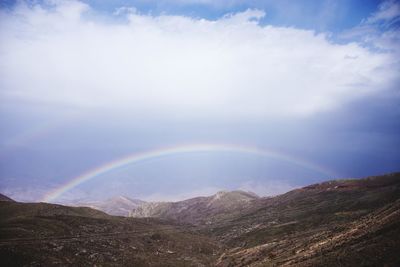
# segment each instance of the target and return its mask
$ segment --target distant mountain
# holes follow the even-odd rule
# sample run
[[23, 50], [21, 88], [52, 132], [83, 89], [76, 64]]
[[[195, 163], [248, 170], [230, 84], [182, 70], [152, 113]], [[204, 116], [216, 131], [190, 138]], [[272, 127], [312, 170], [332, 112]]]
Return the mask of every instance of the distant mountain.
[[74, 202], [69, 205], [75, 206], [88, 207], [102, 211], [110, 215], [121, 216], [128, 216], [132, 209], [134, 209], [139, 206], [145, 203], [144, 201], [136, 199], [131, 199], [127, 197], [123, 196], [118, 196], [102, 201], [80, 202]]
[[199, 197], [177, 202], [153, 202], [145, 203], [132, 210], [129, 217], [155, 217], [165, 219], [174, 220], [185, 223], [196, 224], [210, 224], [215, 220], [220, 219], [228, 214], [231, 215], [248, 208], [260, 197], [255, 194], [250, 192], [238, 191], [230, 191], [232, 192], [221, 191], [210, 197]]
[[14, 200], [2, 194], [0, 194], [0, 201], [7, 201], [16, 202]]

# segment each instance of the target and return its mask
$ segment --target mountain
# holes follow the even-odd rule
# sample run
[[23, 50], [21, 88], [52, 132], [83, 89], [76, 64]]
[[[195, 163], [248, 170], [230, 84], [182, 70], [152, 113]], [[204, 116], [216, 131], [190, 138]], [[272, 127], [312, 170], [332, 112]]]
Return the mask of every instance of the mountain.
[[14, 200], [2, 194], [0, 194], [0, 201], [9, 201], [14, 202]]
[[227, 192], [225, 191], [221, 191], [210, 197], [199, 197], [177, 202], [153, 202], [145, 203], [133, 209], [129, 216], [134, 217], [155, 217], [170, 220], [175, 220], [181, 223], [200, 224], [211, 224], [214, 220], [219, 220], [227, 215], [231, 216], [238, 212], [248, 208], [259, 198], [256, 194], [250, 192], [238, 191]]
[[118, 196], [102, 201], [91, 201], [85, 202], [79, 201], [70, 203], [71, 206], [84, 207], [88, 207], [102, 211], [110, 215], [121, 216], [128, 216], [131, 211], [137, 207], [145, 203], [144, 201], [136, 199], [131, 199], [127, 197], [123, 196]]

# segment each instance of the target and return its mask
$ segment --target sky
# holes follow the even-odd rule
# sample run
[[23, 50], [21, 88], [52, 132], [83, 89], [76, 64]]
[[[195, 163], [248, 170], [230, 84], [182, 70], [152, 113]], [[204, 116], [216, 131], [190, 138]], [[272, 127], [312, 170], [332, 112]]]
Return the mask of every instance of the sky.
[[65, 203], [77, 200], [96, 200], [120, 195], [154, 201], [178, 200], [200, 195], [209, 195], [221, 190], [248, 190], [263, 196], [280, 194], [297, 187], [338, 178], [356, 178], [399, 171], [400, 161], [400, 34], [400, 1], [343, 0], [265, 1], [152, 0], [78, 1], [49, 0], [45, 1], [1, 1], [0, 7], [0, 192], [20, 201], [43, 201]]

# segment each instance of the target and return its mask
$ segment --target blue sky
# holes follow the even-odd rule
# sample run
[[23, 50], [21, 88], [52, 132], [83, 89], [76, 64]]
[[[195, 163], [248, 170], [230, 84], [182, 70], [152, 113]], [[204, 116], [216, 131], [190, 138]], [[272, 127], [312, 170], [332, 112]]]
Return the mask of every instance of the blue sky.
[[[79, 175], [129, 154], [178, 145], [207, 143], [240, 145], [275, 151], [333, 171], [337, 177], [360, 177], [398, 171], [400, 166], [399, 37], [400, 5], [397, 1], [252, 1], [163, 0], [151, 1], [2, 1], [0, 12], [0, 167], [0, 191], [20, 200], [35, 201]], [[224, 153], [210, 152], [170, 156], [124, 167], [102, 175], [67, 192], [57, 201], [65, 201], [77, 198], [98, 199], [122, 194], [145, 199], [176, 199], [234, 189], [252, 190], [262, 195], [281, 193], [296, 187], [334, 178], [329, 175], [285, 161], [240, 153]]]
[[87, 1], [87, 3], [104, 12], [109, 12], [120, 6], [135, 6], [140, 12], [155, 14], [162, 14], [162, 13], [212, 19], [216, 19], [228, 13], [234, 13], [242, 11], [248, 8], [266, 10], [267, 16], [261, 20], [261, 23], [269, 24], [279, 26], [294, 27], [324, 31], [337, 32], [358, 25], [360, 21], [368, 16], [378, 8], [379, 1], [363, 1], [359, 0], [341, 1], [318, 1], [314, 0], [300, 1], [287, 0], [281, 1], [180, 1], [114, 1], [110, 2], [100, 1]]
[[[382, 1], [370, 0], [324, 0], [320, 1], [314, 0], [296, 1], [292, 0], [272, 1], [242, 1], [238, 0], [224, 1], [195, 1], [176, 0], [148, 1], [140, 0], [136, 1], [124, 0], [118, 0], [114, 1], [81, 1], [91, 6], [97, 12], [107, 15], [114, 13], [118, 8], [125, 7], [132, 7], [145, 14], [159, 15], [161, 14], [178, 15], [215, 20], [229, 13], [236, 13], [248, 9], [259, 9], [267, 11], [267, 16], [261, 20], [261, 23], [278, 26], [293, 27], [315, 30], [332, 32], [336, 33], [358, 25], [361, 21], [369, 16], [377, 10]], [[6, 8], [11, 8], [15, 6], [18, 1], [8, 0], [2, 2], [2, 6]], [[40, 2], [45, 3], [47, 1], [29, 1], [35, 3]]]

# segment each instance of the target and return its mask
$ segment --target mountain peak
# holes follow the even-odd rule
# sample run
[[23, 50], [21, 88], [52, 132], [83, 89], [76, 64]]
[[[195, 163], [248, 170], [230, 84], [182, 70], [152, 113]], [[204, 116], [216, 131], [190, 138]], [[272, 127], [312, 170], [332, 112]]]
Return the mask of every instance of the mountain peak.
[[179, 220], [188, 223], [197, 224], [210, 223], [211, 218], [228, 212], [234, 212], [244, 210], [249, 207], [250, 203], [254, 200], [259, 198], [255, 193], [238, 190], [236, 191], [220, 191], [213, 195], [208, 197], [199, 197], [176, 202], [160, 202], [146, 203], [135, 208], [129, 215], [133, 217], [160, 217], [170, 219]]
[[220, 191], [218, 192], [214, 195], [212, 197], [213, 200], [219, 200], [225, 198], [229, 198], [229, 200], [234, 201], [234, 200], [243, 201], [255, 199], [259, 198], [259, 196], [252, 192], [248, 192], [240, 190], [236, 190], [234, 191]]

